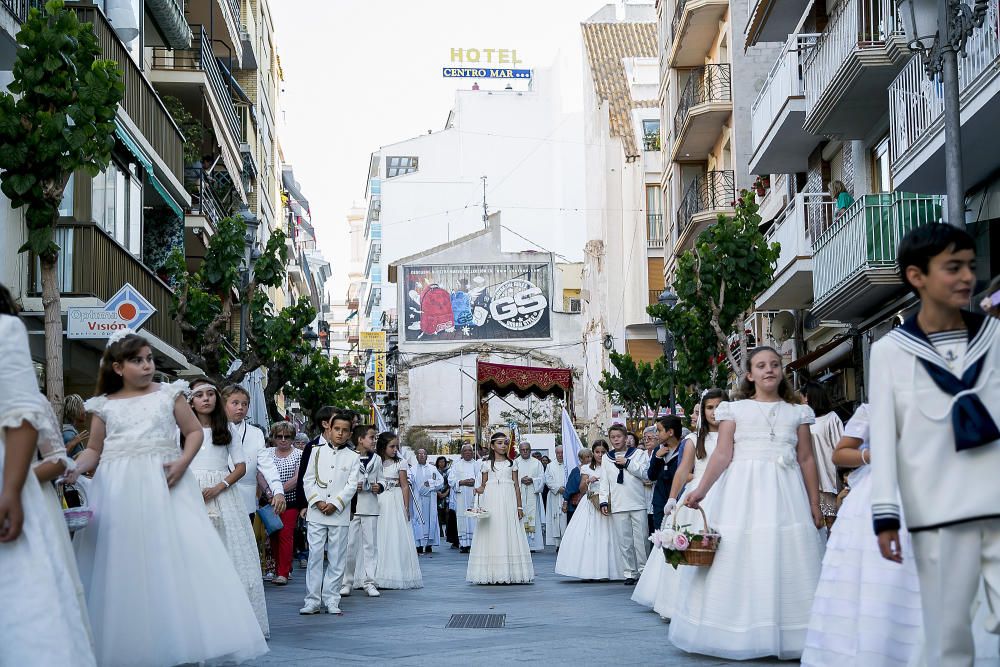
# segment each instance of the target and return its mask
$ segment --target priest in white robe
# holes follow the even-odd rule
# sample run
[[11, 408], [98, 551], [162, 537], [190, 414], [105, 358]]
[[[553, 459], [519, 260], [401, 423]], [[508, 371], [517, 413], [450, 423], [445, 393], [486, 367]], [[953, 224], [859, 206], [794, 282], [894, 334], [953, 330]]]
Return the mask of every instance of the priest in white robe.
[[465, 516], [466, 510], [472, 507], [475, 499], [474, 490], [481, 485], [481, 463], [474, 458], [472, 445], [467, 444], [462, 446], [461, 458], [452, 465], [451, 472], [452, 488], [454, 492], [458, 532], [461, 553], [469, 553], [476, 524], [476, 520]]
[[432, 547], [440, 545], [440, 532], [437, 502], [437, 492], [444, 486], [444, 478], [435, 466], [427, 462], [427, 452], [423, 448], [416, 451], [416, 464], [411, 467], [408, 476], [412, 483], [411, 496], [411, 524], [418, 553], [432, 553]]
[[556, 446], [555, 451], [556, 460], [549, 463], [545, 470], [545, 484], [548, 489], [548, 501], [545, 508], [546, 516], [545, 545], [559, 547], [562, 536], [567, 526], [567, 516], [562, 510], [562, 503], [566, 480], [562, 446]]
[[519, 447], [520, 455], [514, 462], [517, 469], [520, 483], [520, 490], [524, 516], [522, 523], [524, 527], [530, 550], [534, 551], [544, 551], [544, 538], [542, 525], [544, 521], [544, 512], [542, 495], [545, 471], [541, 462], [531, 456], [531, 444], [523, 440]]

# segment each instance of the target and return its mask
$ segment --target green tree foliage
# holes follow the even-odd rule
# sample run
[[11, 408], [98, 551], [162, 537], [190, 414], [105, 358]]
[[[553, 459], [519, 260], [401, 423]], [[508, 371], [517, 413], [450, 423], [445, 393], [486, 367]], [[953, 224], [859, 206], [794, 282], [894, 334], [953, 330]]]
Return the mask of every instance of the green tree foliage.
[[0, 176], [2, 191], [10, 200], [13, 208], [24, 208], [28, 239], [19, 252], [30, 251], [40, 260], [45, 321], [48, 398], [61, 416], [63, 393], [62, 328], [60, 296], [55, 267], [60, 249], [53, 238], [65, 187], [74, 171], [81, 170], [93, 176], [108, 167], [114, 145], [115, 114], [124, 92], [121, 70], [114, 61], [100, 59], [101, 50], [90, 24], [80, 23], [75, 12], [65, 8], [62, 0], [49, 0], [43, 12], [33, 8], [17, 35], [17, 52], [8, 92], [0, 92]]
[[208, 132], [204, 125], [189, 112], [178, 98], [168, 95], [163, 95], [162, 101], [185, 137], [184, 147], [183, 145], [185, 165], [200, 165], [202, 157], [202, 146]]
[[[312, 350], [307, 357], [295, 360], [284, 368], [288, 369], [288, 378], [285, 387], [285, 395], [298, 401], [303, 412], [310, 418], [320, 408], [329, 405], [364, 413], [364, 387], [361, 381], [349, 378], [340, 366], [338, 359], [329, 357], [317, 350]], [[272, 371], [268, 377], [268, 384], [271, 384]]]
[[[779, 244], [768, 244], [758, 227], [761, 221], [752, 192], [742, 191], [733, 217], [719, 216], [719, 221], [701, 233], [693, 248], [679, 256], [673, 287], [679, 299], [674, 309], [658, 304], [647, 307], [648, 314], [663, 320], [674, 334], [676, 351], [675, 365], [677, 385], [684, 390], [684, 407], [691, 410], [701, 388], [725, 385], [731, 372], [740, 380], [746, 371], [738, 360], [746, 360], [747, 344], [744, 322], [752, 314], [754, 299], [771, 284], [780, 249]], [[736, 344], [730, 344], [730, 336], [735, 336]]]
[[610, 352], [610, 360], [615, 370], [614, 374], [603, 370], [599, 386], [608, 393], [611, 400], [622, 406], [627, 414], [634, 419], [645, 419], [648, 411], [656, 414], [660, 407], [668, 404], [669, 388], [669, 374], [665, 359], [661, 357], [652, 364], [647, 362], [634, 360], [630, 355]]

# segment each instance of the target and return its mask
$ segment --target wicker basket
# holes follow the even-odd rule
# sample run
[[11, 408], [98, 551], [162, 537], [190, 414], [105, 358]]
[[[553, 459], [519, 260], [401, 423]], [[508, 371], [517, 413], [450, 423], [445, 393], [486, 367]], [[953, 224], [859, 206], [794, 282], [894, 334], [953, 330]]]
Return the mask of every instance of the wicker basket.
[[[708, 524], [707, 518], [703, 510], [699, 507], [703, 522], [704, 529], [700, 540], [696, 541], [693, 538], [687, 550], [683, 551], [684, 559], [681, 564], [699, 567], [709, 567], [713, 562], [721, 537], [718, 533], [714, 533]], [[673, 529], [677, 530], [677, 513], [674, 512]]]
[[489, 512], [487, 509], [480, 506], [480, 495], [476, 494], [474, 498], [474, 505], [471, 507], [465, 510], [464, 515], [467, 518], [477, 520], [485, 519], [489, 518]]
[[67, 487], [75, 490], [80, 497], [81, 505], [74, 507], [63, 507], [63, 514], [69, 531], [73, 532], [81, 530], [87, 527], [93, 517], [94, 512], [89, 505], [87, 495], [84, 489], [83, 485], [64, 485], [60, 494], [64, 505], [66, 504], [65, 497], [65, 490]]

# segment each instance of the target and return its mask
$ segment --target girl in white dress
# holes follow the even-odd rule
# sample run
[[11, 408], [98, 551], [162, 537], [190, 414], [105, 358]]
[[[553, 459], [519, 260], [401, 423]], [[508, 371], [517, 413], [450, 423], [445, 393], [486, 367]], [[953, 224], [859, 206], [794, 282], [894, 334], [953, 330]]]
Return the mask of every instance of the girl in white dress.
[[603, 515], [594, 505], [592, 499], [597, 497], [602, 471], [601, 462], [609, 447], [605, 440], [596, 440], [590, 450], [580, 450], [580, 487], [581, 499], [563, 537], [555, 564], [555, 572], [561, 575], [591, 581], [624, 580], [623, 563], [611, 517]]
[[[698, 430], [685, 439], [683, 452], [672, 482], [664, 512], [664, 517], [661, 528], [671, 528], [676, 520], [678, 527], [688, 526], [694, 529], [701, 529], [703, 521], [699, 511], [677, 504], [683, 501], [683, 493], [697, 488], [717, 443], [719, 423], [715, 415], [718, 405], [729, 398], [727, 393], [720, 389], [709, 389], [704, 392], [695, 412], [703, 416], [699, 420]], [[640, 595], [639, 589], [642, 581], [637, 585], [633, 600], [650, 607], [664, 619], [670, 619], [681, 571], [667, 564], [661, 548], [653, 547], [642, 578], [654, 577], [652, 594]]]
[[[191, 663], [236, 662], [267, 653], [266, 643], [244, 587], [208, 515], [198, 482], [186, 469], [202, 445], [203, 429], [183, 396], [188, 383], [161, 384], [152, 382], [155, 369], [151, 347], [144, 338], [127, 331], [113, 335], [102, 359], [96, 397], [85, 404], [93, 415], [88, 448], [77, 460], [77, 470], [67, 474], [67, 481], [74, 482], [79, 474], [96, 471], [88, 498], [96, 514], [88, 527], [75, 535], [74, 543], [95, 637], [97, 663], [101, 665], [164, 666]], [[183, 450], [177, 446], [178, 426], [183, 439]]]
[[376, 454], [382, 459], [386, 490], [378, 496], [380, 516], [377, 525], [377, 545], [376, 586], [381, 589], [407, 589], [422, 588], [422, 578], [409, 516], [410, 500], [410, 490], [407, 477], [407, 462], [400, 457], [398, 438], [391, 432], [382, 432], [376, 442]]
[[[235, 484], [246, 474], [246, 466], [238, 443], [233, 443], [232, 433], [216, 386], [206, 378], [198, 378], [192, 381], [189, 401], [203, 428], [204, 440], [189, 468], [199, 483], [207, 514], [222, 540], [243, 583], [265, 638], [269, 637], [269, 625], [256, 541], [251, 524], [246, 519], [245, 504]], [[229, 470], [230, 454], [233, 462], [233, 471]]]
[[517, 470], [513, 463], [506, 458], [510, 440], [502, 433], [495, 433], [491, 438], [491, 450], [488, 460], [482, 462], [482, 485], [474, 492], [481, 497], [481, 506], [489, 512], [488, 517], [480, 519], [473, 536], [466, 576], [467, 581], [478, 584], [500, 584], [531, 583], [535, 576], [527, 540], [521, 521], [524, 517]]
[[804, 401], [813, 411], [816, 417], [815, 423], [810, 425], [813, 447], [817, 468], [821, 509], [825, 517], [833, 517], [837, 515], [836, 498], [839, 491], [836, 467], [833, 461], [834, 450], [844, 432], [844, 425], [841, 419], [833, 409], [833, 404], [826, 389], [820, 384], [814, 381], [806, 384], [803, 394]]
[[711, 567], [683, 567], [669, 635], [670, 641], [684, 651], [740, 660], [773, 655], [785, 660], [801, 657], [824, 546], [819, 528], [824, 525], [819, 503], [815, 463], [808, 425], [814, 421], [812, 410], [798, 402], [784, 374], [778, 352], [763, 346], [748, 353], [748, 371], [739, 389], [751, 399], [719, 404], [714, 417], [720, 422], [717, 446], [697, 488], [688, 493], [684, 504], [696, 509], [711, 490], [709, 522], [722, 535], [719, 548]]
[[60, 468], [72, 468], [72, 461], [66, 457], [61, 431], [48, 401], [38, 390], [24, 325], [15, 315], [12, 299], [8, 309], [3, 308], [7, 290], [0, 286], [0, 400], [0, 601], [0, 665], [96, 665], [85, 604], [65, 522], [53, 489], [48, 482], [41, 484], [30, 468], [37, 447], [44, 461], [39, 467], [50, 465]]

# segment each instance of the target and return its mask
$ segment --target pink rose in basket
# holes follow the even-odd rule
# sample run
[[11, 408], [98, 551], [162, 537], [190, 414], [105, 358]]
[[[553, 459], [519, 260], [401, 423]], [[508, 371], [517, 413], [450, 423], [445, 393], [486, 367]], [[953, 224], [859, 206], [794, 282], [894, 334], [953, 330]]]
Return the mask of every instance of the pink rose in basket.
[[687, 536], [682, 533], [679, 533], [674, 536], [673, 541], [673, 548], [678, 551], [683, 551], [687, 550], [690, 545], [690, 542]]

